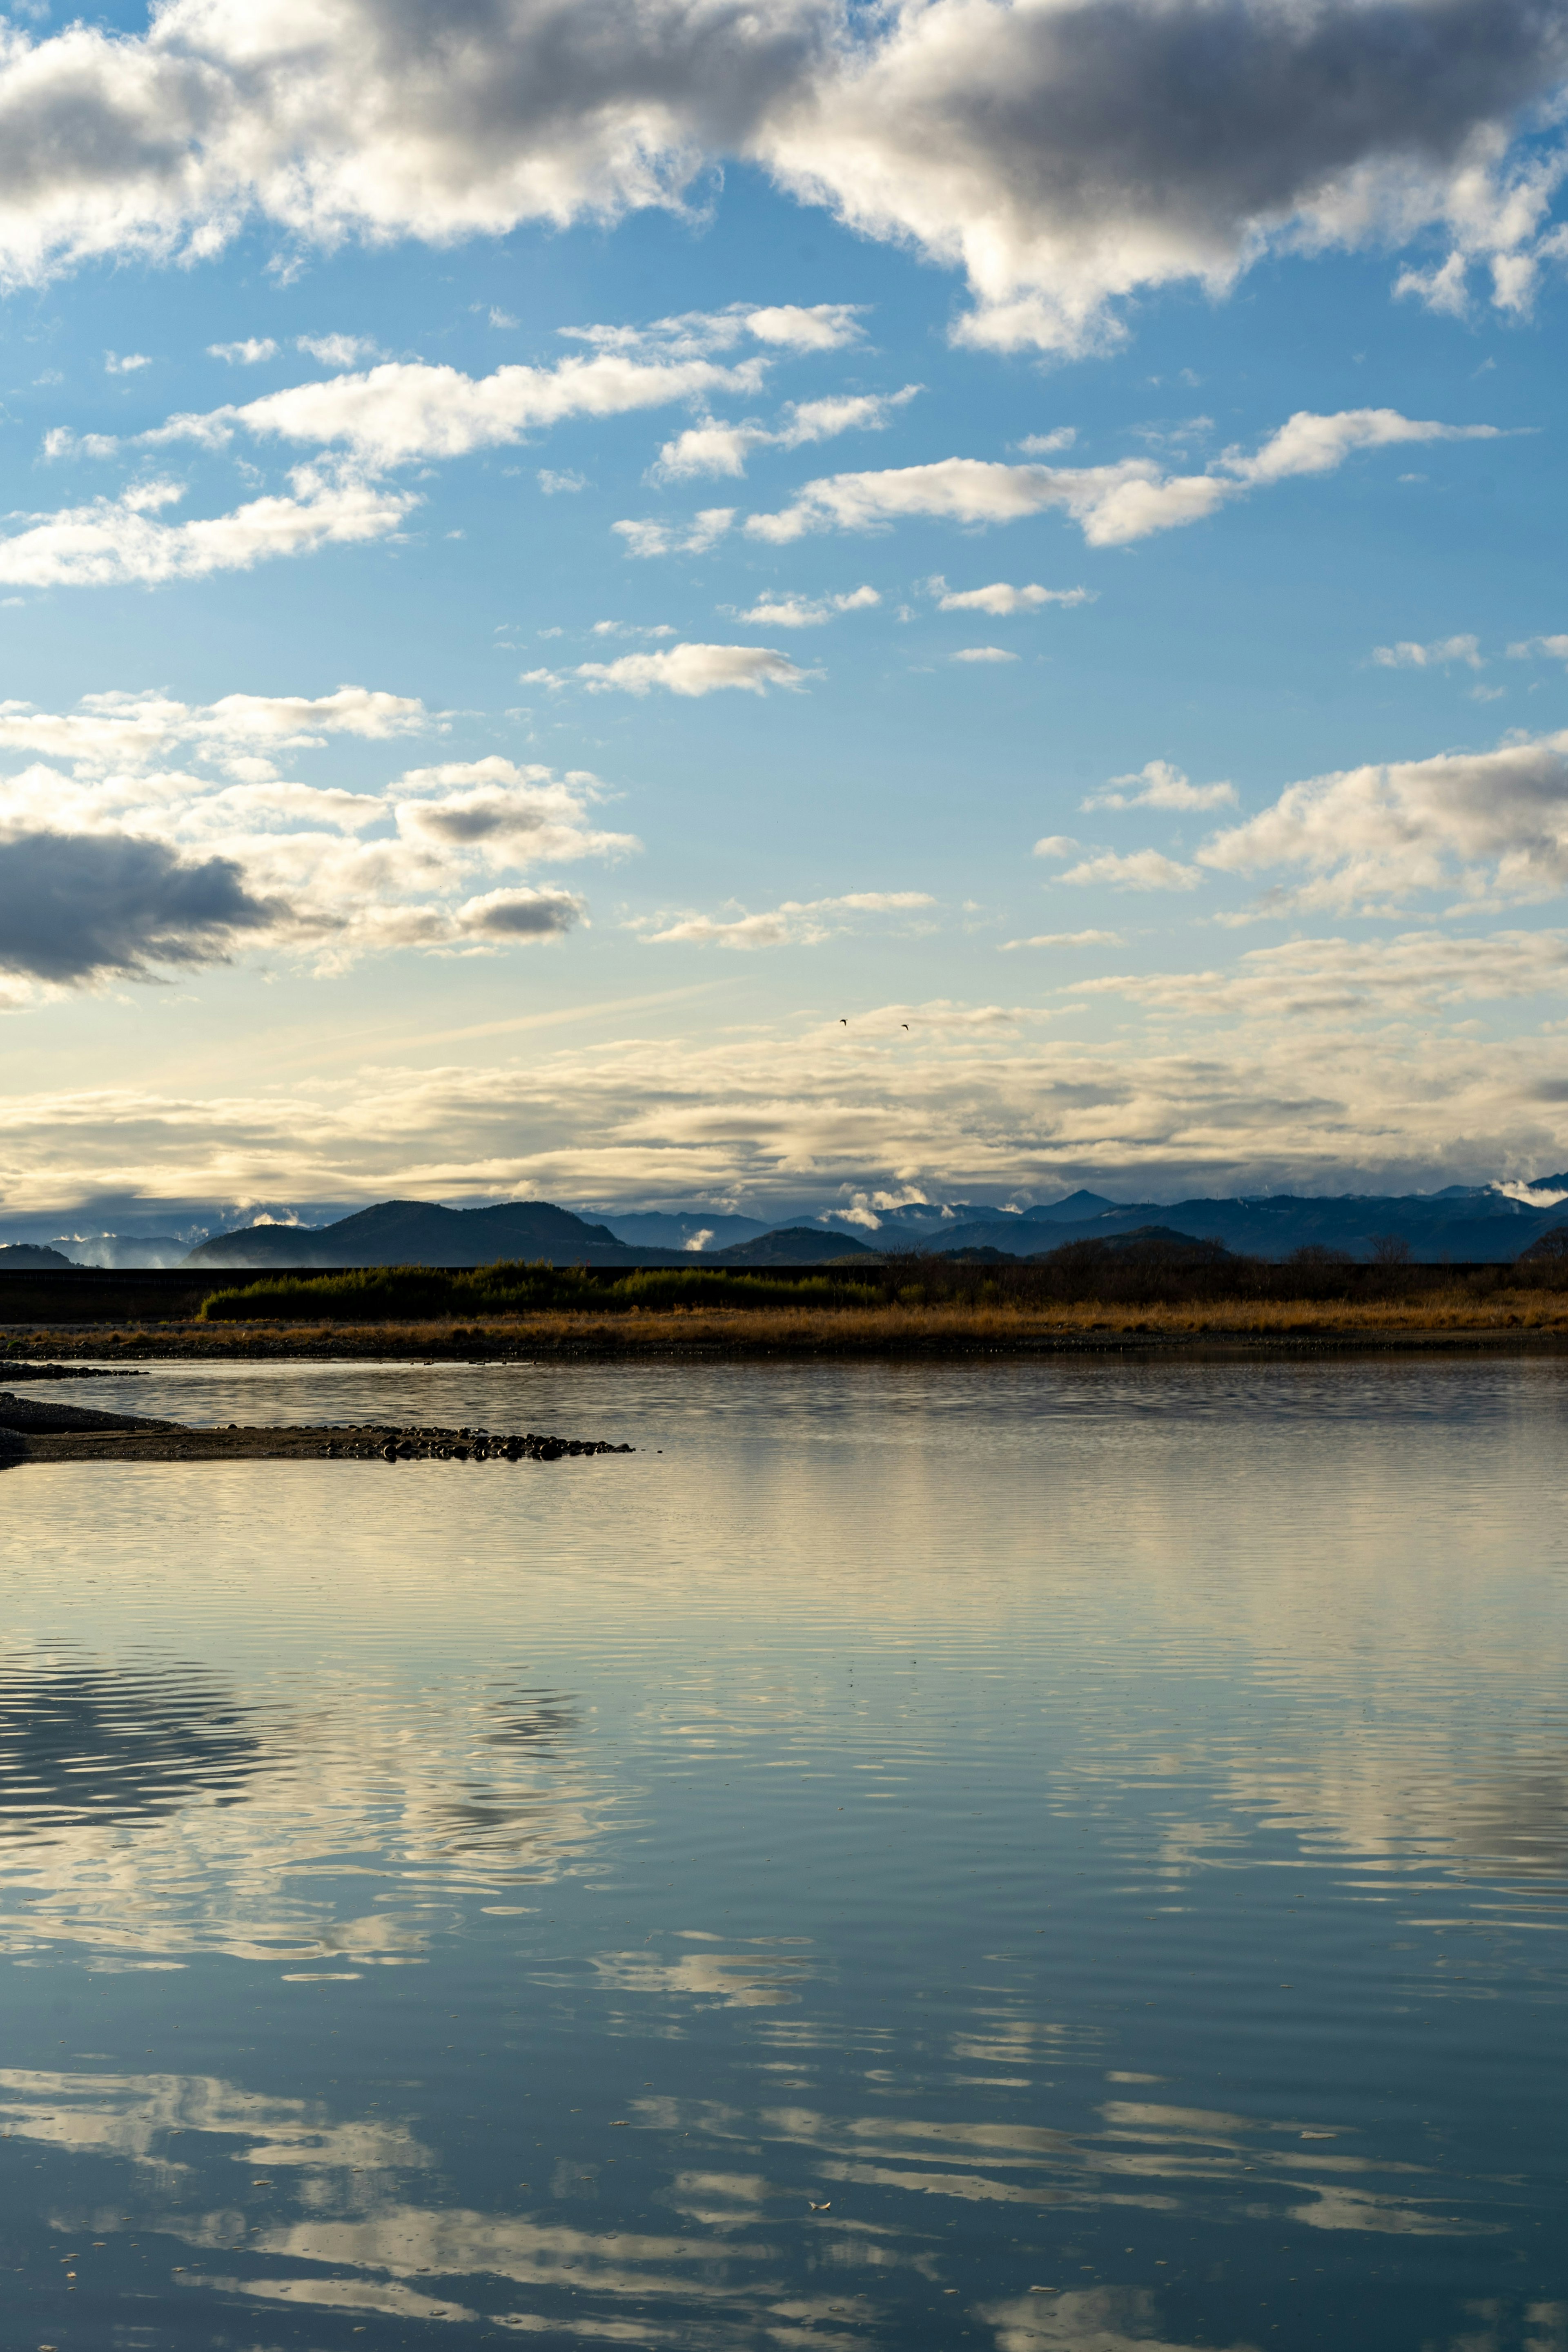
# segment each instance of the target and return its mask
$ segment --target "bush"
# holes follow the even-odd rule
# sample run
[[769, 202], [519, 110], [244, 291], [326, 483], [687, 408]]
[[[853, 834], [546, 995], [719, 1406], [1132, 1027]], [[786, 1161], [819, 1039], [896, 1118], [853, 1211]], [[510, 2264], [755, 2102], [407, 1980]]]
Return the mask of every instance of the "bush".
[[[368, 1269], [318, 1276], [275, 1275], [209, 1294], [198, 1310], [200, 1320], [312, 1319], [360, 1322], [497, 1315], [569, 1309], [625, 1312], [634, 1307], [870, 1305], [880, 1294], [871, 1287], [833, 1282], [826, 1276], [790, 1280], [718, 1269], [657, 1269], [636, 1272], [607, 1285], [582, 1267], [558, 1267], [540, 1262], [508, 1262], [457, 1272], [413, 1266]], [[458, 1328], [452, 1338], [481, 1340], [497, 1337]]]

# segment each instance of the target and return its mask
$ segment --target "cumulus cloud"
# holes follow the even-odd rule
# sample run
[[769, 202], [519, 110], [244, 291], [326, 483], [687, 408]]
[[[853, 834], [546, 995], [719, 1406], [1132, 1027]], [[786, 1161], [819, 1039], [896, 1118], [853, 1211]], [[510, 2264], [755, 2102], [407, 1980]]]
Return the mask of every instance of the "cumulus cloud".
[[110, 351], [105, 352], [105, 372], [110, 374], [127, 374], [139, 372], [153, 363], [148, 355], [138, 353], [120, 355]]
[[1017, 654], [1003, 648], [988, 646], [959, 648], [951, 655], [953, 661], [967, 664], [1004, 664], [1015, 662], [1019, 658]]
[[1151, 890], [1190, 890], [1204, 878], [1197, 868], [1176, 861], [1150, 847], [1127, 854], [1105, 853], [1089, 858], [1068, 869], [1058, 878], [1064, 883], [1081, 886], [1107, 885], [1119, 889]]
[[139, 437], [145, 446], [160, 446], [183, 440], [211, 447], [225, 446], [236, 432], [342, 450], [363, 467], [380, 469], [514, 444], [528, 433], [573, 417], [614, 415], [723, 391], [756, 392], [765, 362], [749, 359], [728, 366], [702, 357], [645, 361], [613, 350], [570, 355], [548, 368], [507, 364], [478, 379], [448, 365], [390, 361], [363, 371], [292, 386], [248, 403], [174, 416]]
[[753, 606], [734, 615], [737, 619], [751, 625], [794, 628], [819, 625], [843, 613], [875, 608], [882, 601], [878, 591], [864, 583], [855, 590], [814, 599], [790, 594], [761, 597]]
[[[402, 948], [465, 953], [560, 935], [586, 918], [576, 895], [506, 879], [532, 866], [626, 856], [640, 847], [633, 835], [604, 829], [591, 813], [602, 789], [591, 773], [517, 764], [498, 755], [410, 770], [379, 791], [355, 792], [278, 774], [275, 757], [320, 750], [333, 735], [382, 741], [437, 724], [415, 699], [350, 687], [324, 698], [232, 696], [194, 707], [155, 695], [100, 694], [59, 715], [0, 705], [0, 751], [41, 751], [65, 766], [38, 762], [0, 781], [0, 841], [14, 882], [0, 888], [15, 953], [7, 970], [57, 983], [114, 969], [136, 975], [158, 961], [209, 960], [230, 951], [234, 935], [312, 957], [320, 969], [339, 969], [362, 953]], [[34, 913], [12, 920], [10, 889], [22, 905], [21, 876], [34, 890]], [[84, 875], [79, 915], [67, 906], [70, 876]]]
[[266, 495], [219, 516], [178, 522], [163, 521], [160, 511], [185, 496], [183, 485], [165, 480], [139, 484], [115, 499], [101, 498], [78, 507], [8, 519], [24, 526], [0, 536], [0, 583], [37, 587], [154, 584], [249, 568], [264, 560], [388, 538], [417, 502], [412, 496], [350, 478], [329, 478], [306, 467], [291, 474], [292, 495]]
[[110, 973], [143, 978], [152, 965], [193, 965], [225, 959], [236, 935], [272, 925], [286, 909], [267, 907], [246, 890], [239, 865], [221, 856], [191, 862], [160, 841], [44, 830], [0, 833], [0, 971], [48, 983], [78, 982]]
[[209, 356], [220, 359], [232, 365], [255, 365], [269, 360], [277, 355], [278, 345], [273, 338], [249, 339], [206, 346]]
[[591, 692], [626, 692], [642, 697], [656, 687], [684, 697], [701, 697], [719, 689], [737, 688], [760, 694], [770, 685], [797, 688], [815, 674], [799, 667], [782, 654], [770, 648], [685, 643], [665, 650], [625, 656], [610, 664], [580, 664], [572, 674]]
[[1061, 510], [1079, 525], [1091, 546], [1120, 545], [1204, 519], [1235, 498], [1289, 478], [1331, 472], [1355, 451], [1411, 443], [1498, 437], [1498, 428], [1407, 419], [1395, 411], [1364, 409], [1323, 415], [1300, 411], [1251, 454], [1228, 449], [1203, 475], [1166, 475], [1152, 458], [1136, 458], [1092, 467], [1054, 467], [953, 457], [917, 467], [839, 475], [806, 483], [785, 509], [748, 519], [747, 532], [777, 544], [826, 530], [869, 530], [913, 518], [933, 518], [973, 525], [1008, 522], [1048, 509]]
[[470, 898], [454, 911], [452, 919], [455, 932], [461, 937], [506, 942], [545, 940], [563, 936], [586, 918], [582, 899], [561, 891], [497, 890]]
[[1110, 784], [1089, 796], [1081, 805], [1085, 810], [1144, 807], [1188, 811], [1203, 811], [1235, 803], [1235, 787], [1227, 781], [1201, 786], [1192, 784], [1181, 769], [1156, 759], [1136, 772], [1112, 779]]
[[847, 430], [884, 430], [896, 411], [907, 404], [924, 387], [912, 383], [893, 395], [839, 395], [788, 404], [779, 425], [769, 428], [753, 422], [727, 423], [707, 419], [664, 446], [651, 472], [656, 479], [674, 480], [706, 475], [742, 476], [751, 452], [762, 447], [795, 448], [834, 436]]
[[1066, 590], [1049, 590], [1034, 583], [1017, 587], [1001, 582], [966, 591], [950, 591], [943, 576], [935, 574], [929, 585], [938, 603], [939, 611], [974, 611], [998, 617], [1038, 609], [1052, 604], [1072, 608], [1094, 600], [1097, 593], [1082, 587]]
[[1033, 845], [1032, 856], [1047, 858], [1062, 858], [1072, 855], [1080, 845], [1073, 837], [1059, 835], [1043, 836]]
[[721, 917], [686, 916], [659, 928], [640, 924], [651, 944], [693, 944], [746, 950], [784, 945], [816, 945], [847, 928], [843, 918], [858, 913], [886, 914], [928, 908], [936, 903], [929, 895], [916, 892], [853, 893], [810, 902], [787, 901], [769, 912]]
[[1291, 784], [1270, 810], [1214, 837], [1198, 854], [1202, 865], [1239, 874], [1292, 868], [1307, 876], [1289, 892], [1291, 904], [1375, 909], [1402, 901], [1415, 892], [1458, 889], [1463, 898], [1533, 898], [1550, 895], [1568, 884], [1568, 735], [1567, 730], [1478, 753], [1449, 753], [1421, 761], [1369, 765]]
[[717, 508], [700, 510], [689, 527], [672, 525], [654, 520], [622, 520], [612, 523], [612, 530], [623, 540], [628, 556], [653, 558], [679, 553], [706, 553], [727, 533], [734, 521], [735, 509]]
[[1478, 262], [1492, 270], [1494, 299], [1507, 309], [1525, 305], [1560, 159], [1510, 150], [1514, 117], [1555, 89], [1568, 63], [1568, 36], [1559, 13], [1519, 0], [1447, 0], [1421, 8], [1341, 0], [1297, 10], [1246, 0], [1219, 16], [1199, 0], [1080, 0], [1007, 7], [993, 0], [939, 5], [898, 12], [872, 53], [814, 82], [767, 142], [776, 173], [868, 234], [911, 243], [965, 269], [977, 299], [957, 336], [983, 347], [1087, 352], [1119, 339], [1118, 301], [1140, 289], [1189, 279], [1220, 294], [1268, 247], [1395, 243], [1430, 228], [1449, 242], [1450, 285]]
[[[291, 247], [499, 235], [522, 221], [610, 220], [637, 207], [681, 208], [698, 172], [734, 154], [853, 226], [965, 271], [975, 300], [954, 331], [972, 344], [1083, 352], [1114, 342], [1128, 297], [1184, 280], [1219, 295], [1267, 251], [1436, 242], [1401, 278], [1400, 289], [1453, 310], [1479, 276], [1504, 311], [1522, 310], [1552, 237], [1545, 216], [1563, 166], [1555, 144], [1526, 138], [1568, 68], [1568, 38], [1559, 9], [1534, 0], [1321, 0], [1309, 9], [1236, 0], [1218, 18], [1211, 0], [955, 0], [860, 13], [831, 0], [473, 0], [458, 13], [434, 0], [319, 0], [304, 41], [287, 0], [168, 0], [139, 37], [77, 23], [38, 38], [9, 25], [0, 48], [0, 271], [13, 284], [103, 254], [205, 257], [259, 218]], [[804, 329], [788, 306], [758, 313], [787, 341]]]
[[587, 478], [580, 473], [570, 469], [559, 471], [541, 467], [538, 472], [537, 478], [541, 490], [546, 496], [579, 493], [587, 487]]
[[1459, 635], [1425, 644], [1409, 641], [1375, 647], [1372, 659], [1379, 667], [1427, 668], [1459, 663], [1478, 671], [1484, 666], [1476, 635]]
[[1509, 658], [1521, 659], [1541, 655], [1568, 663], [1568, 635], [1553, 635], [1535, 637], [1526, 641], [1511, 645], [1508, 649]]

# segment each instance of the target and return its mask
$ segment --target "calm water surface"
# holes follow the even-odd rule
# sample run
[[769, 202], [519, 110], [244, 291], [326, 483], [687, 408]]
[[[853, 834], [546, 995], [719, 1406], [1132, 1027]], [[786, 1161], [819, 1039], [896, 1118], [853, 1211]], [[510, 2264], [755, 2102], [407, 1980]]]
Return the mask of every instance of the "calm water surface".
[[716, 1370], [171, 1366], [120, 1391], [138, 1409], [202, 1422], [414, 1418], [630, 1440], [636, 1454], [574, 1463], [26, 1467], [0, 1475], [0, 2346], [75, 2352], [464, 2344], [1077, 2352], [1320, 2345], [1391, 2352], [1568, 2352], [1568, 1371], [1553, 1364]]

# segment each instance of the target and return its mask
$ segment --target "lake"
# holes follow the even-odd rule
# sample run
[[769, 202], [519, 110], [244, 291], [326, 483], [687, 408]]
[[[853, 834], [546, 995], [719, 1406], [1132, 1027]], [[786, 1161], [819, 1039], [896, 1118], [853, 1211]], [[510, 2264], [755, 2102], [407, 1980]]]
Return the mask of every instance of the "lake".
[[25, 1466], [0, 1473], [0, 2305], [5, 2350], [443, 2347], [517, 2337], [545, 2346], [1091, 2352], [1246, 2346], [1412, 2352], [1567, 2352], [1568, 1365], [1405, 1360], [1306, 1364], [600, 1368], [175, 1365], [50, 1394], [204, 1423], [392, 1418], [630, 1441], [635, 1454], [558, 1463]]

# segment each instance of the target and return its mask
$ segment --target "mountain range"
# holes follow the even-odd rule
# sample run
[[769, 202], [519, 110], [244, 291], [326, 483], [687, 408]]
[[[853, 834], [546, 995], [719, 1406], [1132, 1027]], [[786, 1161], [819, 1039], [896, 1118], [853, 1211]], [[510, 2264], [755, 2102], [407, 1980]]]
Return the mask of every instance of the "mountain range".
[[[1113, 1239], [1152, 1225], [1276, 1260], [1303, 1246], [1323, 1247], [1363, 1259], [1396, 1241], [1419, 1262], [1508, 1262], [1547, 1230], [1568, 1223], [1568, 1171], [1505, 1190], [1494, 1184], [1405, 1195], [1268, 1196], [1119, 1202], [1084, 1189], [1017, 1212], [973, 1202], [919, 1202], [856, 1216], [851, 1232], [841, 1212], [824, 1210], [770, 1225], [762, 1220], [706, 1208], [583, 1216], [548, 1202], [517, 1202], [468, 1210], [412, 1201], [387, 1201], [319, 1225], [264, 1222], [212, 1235], [176, 1262], [219, 1271], [422, 1264], [459, 1266], [517, 1259], [605, 1266], [784, 1266], [913, 1249], [939, 1252], [992, 1251], [1023, 1260], [1073, 1240]], [[0, 1245], [0, 1270], [34, 1270], [81, 1262], [50, 1246], [28, 1243]], [[151, 1263], [170, 1264], [176, 1247], [159, 1235]], [[140, 1264], [129, 1241], [108, 1263]], [[82, 1258], [105, 1263], [96, 1247]]]

